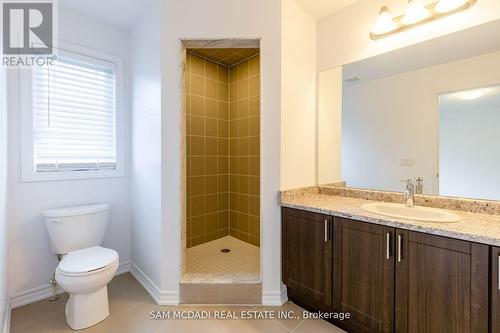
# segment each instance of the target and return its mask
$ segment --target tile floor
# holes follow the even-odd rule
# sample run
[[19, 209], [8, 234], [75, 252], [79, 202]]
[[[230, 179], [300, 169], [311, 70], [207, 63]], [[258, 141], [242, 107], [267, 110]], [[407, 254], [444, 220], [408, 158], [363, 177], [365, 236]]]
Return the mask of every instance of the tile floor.
[[[230, 236], [227, 236], [216, 240], [192, 247], [187, 249], [186, 258], [186, 270], [181, 281], [188, 283], [199, 282], [213, 282], [222, 283], [243, 282], [252, 283], [259, 282], [260, 276], [260, 248]], [[223, 254], [220, 250], [226, 248], [232, 251]]]
[[[111, 315], [103, 322], [81, 332], [126, 333], [173, 332], [177, 333], [234, 332], [240, 333], [251, 332], [260, 332], [279, 333], [284, 332], [307, 333], [313, 332], [318, 333], [329, 332], [336, 333], [345, 332], [322, 320], [296, 319], [244, 320], [240, 319], [226, 320], [211, 319], [207, 320], [154, 320], [148, 318], [151, 311], [193, 310], [206, 311], [229, 310], [236, 311], [261, 309], [277, 311], [281, 310], [301, 313], [302, 309], [292, 303], [288, 303], [281, 307], [224, 307], [206, 306], [202, 307], [186, 306], [158, 306], [137, 281], [128, 273], [116, 277], [109, 285], [109, 298]], [[41, 301], [15, 309], [12, 313], [12, 322], [11, 333], [52, 332], [72, 332], [65, 322], [64, 307], [67, 296], [63, 295], [57, 302]]]

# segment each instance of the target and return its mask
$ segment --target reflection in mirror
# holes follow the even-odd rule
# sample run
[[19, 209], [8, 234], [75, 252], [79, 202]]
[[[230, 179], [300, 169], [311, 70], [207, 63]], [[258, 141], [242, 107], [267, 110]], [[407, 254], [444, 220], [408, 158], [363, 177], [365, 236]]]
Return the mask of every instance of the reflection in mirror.
[[[348, 187], [402, 192], [405, 188], [404, 179], [421, 179], [419, 183], [423, 194], [452, 196], [500, 200], [500, 171], [500, 146], [500, 40], [498, 36], [500, 25], [500, 20], [342, 66], [320, 74], [319, 84], [318, 141], [318, 184], [324, 184], [344, 181]], [[342, 108], [336, 106], [334, 101], [341, 94]], [[341, 128], [336, 130], [332, 119], [341, 123]], [[341, 134], [338, 140], [333, 138], [340, 129]]]
[[439, 194], [449, 196], [483, 198], [483, 199], [500, 198], [500, 85], [455, 92], [439, 94]]

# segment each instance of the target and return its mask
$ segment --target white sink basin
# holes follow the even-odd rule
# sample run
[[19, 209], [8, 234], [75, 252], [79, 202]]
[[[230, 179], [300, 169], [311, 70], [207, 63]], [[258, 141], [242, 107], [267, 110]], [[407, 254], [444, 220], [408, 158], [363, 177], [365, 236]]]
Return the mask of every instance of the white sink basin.
[[375, 202], [362, 205], [361, 208], [369, 212], [380, 215], [425, 222], [435, 222], [444, 223], [457, 222], [461, 220], [461, 217], [448, 211], [440, 209], [419, 206], [409, 207], [403, 204], [388, 203], [382, 202]]

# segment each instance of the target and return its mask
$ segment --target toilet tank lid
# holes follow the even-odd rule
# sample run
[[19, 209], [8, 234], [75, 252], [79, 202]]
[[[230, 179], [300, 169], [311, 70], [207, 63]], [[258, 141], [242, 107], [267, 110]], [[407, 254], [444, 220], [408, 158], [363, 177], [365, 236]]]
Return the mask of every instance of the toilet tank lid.
[[92, 204], [94, 205], [89, 205], [70, 207], [54, 209], [45, 210], [42, 216], [50, 218], [55, 218], [73, 216], [83, 215], [97, 213], [111, 209], [109, 204]]

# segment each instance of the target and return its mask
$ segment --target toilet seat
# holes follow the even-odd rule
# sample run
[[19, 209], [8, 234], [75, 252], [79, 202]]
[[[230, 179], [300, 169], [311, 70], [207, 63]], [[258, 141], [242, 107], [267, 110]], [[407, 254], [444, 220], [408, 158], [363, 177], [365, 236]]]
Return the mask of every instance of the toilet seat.
[[64, 256], [57, 268], [58, 273], [65, 276], [85, 276], [99, 273], [113, 266], [114, 263], [118, 260], [118, 256], [117, 252], [111, 249], [96, 246], [71, 252]]

